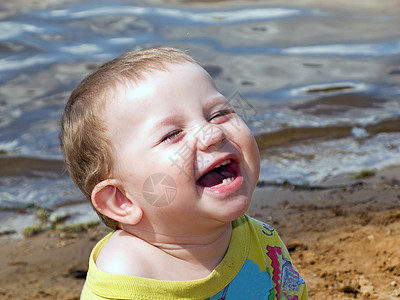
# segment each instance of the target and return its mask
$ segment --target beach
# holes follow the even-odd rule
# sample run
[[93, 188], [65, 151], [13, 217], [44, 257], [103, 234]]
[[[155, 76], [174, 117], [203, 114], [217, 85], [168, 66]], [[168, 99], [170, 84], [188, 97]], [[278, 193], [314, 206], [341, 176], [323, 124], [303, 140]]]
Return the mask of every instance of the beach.
[[[381, 171], [372, 176], [363, 178], [355, 178], [351, 176], [337, 178], [320, 186], [296, 186], [288, 184], [279, 186], [265, 185], [256, 189], [248, 214], [273, 226], [278, 231], [288, 248], [295, 265], [307, 283], [310, 299], [400, 299], [400, 204], [400, 167], [393, 167]], [[100, 225], [79, 233], [60, 233], [48, 231], [29, 238], [19, 239], [3, 236], [0, 245], [0, 255], [2, 259], [0, 263], [0, 299], [78, 299], [85, 279], [90, 251], [97, 241], [110, 230]]]
[[[310, 299], [400, 299], [400, 67], [400, 7], [397, 0], [334, 1], [310, 0], [296, 1], [139, 0], [94, 1], [82, 0], [18, 0], [0, 4], [0, 299], [78, 299], [85, 279], [91, 248], [110, 230], [97, 224], [97, 217], [66, 171], [59, 143], [60, 118], [70, 93], [87, 74], [102, 63], [129, 50], [162, 45], [176, 47], [188, 52], [210, 73], [218, 87], [255, 135], [261, 153], [261, 175], [248, 214], [276, 228], [290, 251], [294, 264], [307, 282]], [[22, 237], [27, 228], [31, 230], [32, 237]], [[47, 226], [54, 227], [37, 234]]]

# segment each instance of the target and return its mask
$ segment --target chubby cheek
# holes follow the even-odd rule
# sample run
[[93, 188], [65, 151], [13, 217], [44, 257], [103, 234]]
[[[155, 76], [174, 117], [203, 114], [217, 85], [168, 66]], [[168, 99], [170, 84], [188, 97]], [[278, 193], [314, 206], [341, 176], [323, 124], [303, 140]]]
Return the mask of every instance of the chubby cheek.
[[153, 196], [163, 196], [165, 199], [161, 201], [166, 202], [165, 206], [161, 204], [159, 205], [165, 210], [166, 206], [173, 207], [176, 205], [181, 204], [181, 200], [188, 198], [188, 193], [192, 193], [194, 188], [193, 179], [193, 168], [190, 162], [194, 158], [183, 157], [176, 153], [175, 146], [172, 152], [167, 150], [161, 151], [154, 156], [152, 160], [148, 161], [149, 167], [147, 171], [147, 177], [145, 176], [147, 180], [144, 184], [149, 193], [145, 193], [145, 200], [148, 201]]
[[254, 186], [257, 182], [259, 177], [260, 171], [260, 156], [258, 147], [254, 137], [247, 126], [242, 130], [241, 140], [242, 138], [242, 151], [244, 158], [246, 162], [246, 166], [248, 174], [254, 182]]
[[257, 182], [259, 178], [260, 172], [260, 156], [258, 146], [253, 136], [252, 136], [250, 144], [252, 145], [251, 150], [252, 154], [251, 155], [251, 162], [255, 180]]
[[187, 183], [189, 180], [193, 179], [194, 169], [194, 146], [191, 142], [185, 141], [181, 141], [170, 147], [167, 151], [164, 149], [159, 153], [158, 158], [155, 162], [157, 166], [158, 165], [170, 175], [177, 178], [177, 181], [183, 181]]

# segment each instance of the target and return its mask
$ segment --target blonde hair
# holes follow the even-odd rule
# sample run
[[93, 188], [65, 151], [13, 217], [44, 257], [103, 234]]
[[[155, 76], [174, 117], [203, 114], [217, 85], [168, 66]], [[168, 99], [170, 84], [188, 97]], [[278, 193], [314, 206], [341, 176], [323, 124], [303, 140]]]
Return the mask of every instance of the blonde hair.
[[[196, 63], [195, 60], [181, 50], [165, 47], [148, 49], [128, 52], [102, 65], [86, 77], [73, 91], [68, 100], [61, 121], [61, 131], [60, 135], [61, 147], [64, 153], [66, 165], [73, 180], [90, 202], [93, 188], [99, 183], [111, 175], [112, 167], [112, 157], [111, 146], [105, 125], [100, 116], [105, 112], [106, 104], [111, 101], [113, 92], [118, 84], [130, 81], [138, 82], [143, 78], [144, 74], [153, 71], [166, 71], [168, 64], [174, 64], [187, 62]], [[113, 229], [118, 229], [118, 222], [96, 211], [103, 223]]]

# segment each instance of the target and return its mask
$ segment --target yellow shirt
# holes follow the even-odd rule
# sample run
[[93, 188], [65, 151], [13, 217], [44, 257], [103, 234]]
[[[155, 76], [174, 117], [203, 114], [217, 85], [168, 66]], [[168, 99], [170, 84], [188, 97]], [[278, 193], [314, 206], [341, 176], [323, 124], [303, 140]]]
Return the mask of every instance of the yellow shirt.
[[259, 221], [245, 215], [232, 222], [233, 228], [231, 240], [227, 253], [221, 262], [207, 277], [198, 280], [184, 281], [167, 281], [106, 273], [97, 268], [95, 262], [102, 248], [112, 234], [107, 235], [93, 249], [90, 257], [89, 266], [86, 282], [81, 295], [81, 299], [164, 299], [208, 299], [212, 300], [223, 299], [299, 299], [308, 299], [306, 285], [304, 281], [291, 262], [289, 254], [285, 246], [279, 236], [273, 228]]

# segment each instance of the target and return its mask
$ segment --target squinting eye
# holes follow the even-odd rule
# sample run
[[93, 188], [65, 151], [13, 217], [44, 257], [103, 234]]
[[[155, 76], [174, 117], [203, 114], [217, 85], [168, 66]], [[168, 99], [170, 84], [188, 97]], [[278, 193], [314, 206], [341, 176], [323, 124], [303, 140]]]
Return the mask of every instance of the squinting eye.
[[169, 133], [161, 139], [161, 142], [164, 142], [171, 141], [178, 136], [181, 131], [180, 130], [177, 130], [173, 131]]
[[213, 114], [209, 119], [209, 121], [217, 122], [218, 123], [223, 122], [227, 120], [228, 120], [229, 116], [234, 113], [233, 109], [227, 109], [225, 110], [219, 111]]

